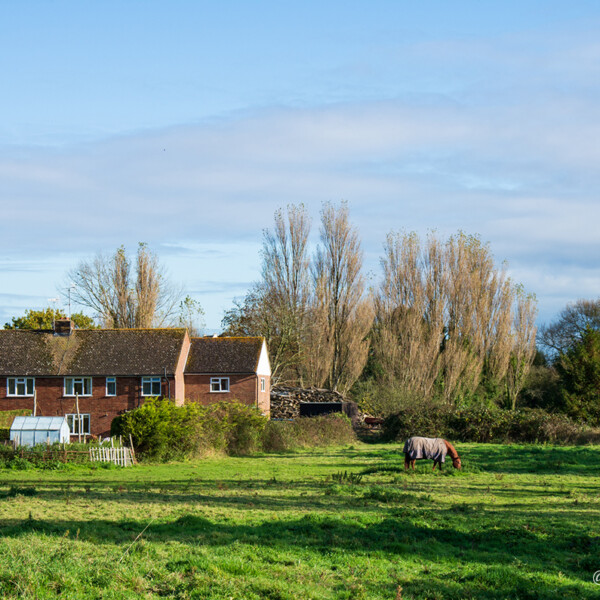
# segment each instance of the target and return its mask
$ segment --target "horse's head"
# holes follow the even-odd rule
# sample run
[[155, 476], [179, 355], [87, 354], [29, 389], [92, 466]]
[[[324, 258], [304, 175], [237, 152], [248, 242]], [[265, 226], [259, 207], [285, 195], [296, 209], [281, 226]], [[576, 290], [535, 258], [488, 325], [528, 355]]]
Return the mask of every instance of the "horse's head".
[[459, 458], [458, 456], [452, 460], [453, 467], [457, 469], [461, 469], [462, 467], [460, 456]]

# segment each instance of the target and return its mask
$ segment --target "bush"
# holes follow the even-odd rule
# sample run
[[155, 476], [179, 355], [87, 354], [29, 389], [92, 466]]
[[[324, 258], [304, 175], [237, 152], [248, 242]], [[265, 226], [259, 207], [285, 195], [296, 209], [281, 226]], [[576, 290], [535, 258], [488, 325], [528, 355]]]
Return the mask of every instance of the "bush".
[[489, 406], [483, 405], [473, 405], [448, 414], [448, 421], [446, 429], [448, 436], [462, 441], [483, 442], [502, 441], [506, 440], [514, 412], [502, 409], [494, 405]]
[[206, 406], [191, 402], [178, 407], [169, 399], [150, 398], [140, 407], [120, 416], [113, 421], [111, 428], [111, 435], [122, 435], [126, 438], [131, 435], [136, 451], [141, 457], [162, 461], [198, 457], [209, 453], [225, 451], [229, 454], [246, 454], [259, 448], [263, 430], [268, 420], [259, 414], [255, 407], [244, 405], [238, 402], [222, 402]]
[[442, 437], [447, 430], [448, 408], [424, 401], [404, 405], [400, 410], [384, 418], [382, 438], [387, 441], [399, 441], [413, 436], [434, 437]]
[[382, 438], [389, 441], [401, 441], [415, 435], [427, 437], [440, 437], [466, 442], [508, 442], [574, 444], [597, 443], [600, 439], [600, 430], [595, 430], [576, 423], [564, 414], [550, 413], [541, 409], [531, 409], [527, 408], [514, 411], [502, 409], [494, 405], [475, 405], [460, 409], [443, 409], [432, 412], [423, 410], [423, 405], [406, 407], [384, 420]]
[[287, 451], [301, 448], [349, 444], [356, 441], [356, 437], [350, 419], [345, 415], [338, 413], [326, 415], [300, 418], [294, 421], [269, 421], [263, 433], [263, 447], [265, 451]]
[[10, 429], [14, 420], [15, 416], [31, 416], [33, 410], [27, 409], [17, 409], [13, 410], [0, 411], [0, 440], [10, 440]]

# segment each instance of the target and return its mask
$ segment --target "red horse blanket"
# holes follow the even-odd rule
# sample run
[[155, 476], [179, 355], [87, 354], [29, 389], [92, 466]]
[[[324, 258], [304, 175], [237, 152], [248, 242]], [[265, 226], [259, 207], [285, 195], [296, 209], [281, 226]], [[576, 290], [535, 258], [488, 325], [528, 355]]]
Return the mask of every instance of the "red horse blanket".
[[403, 451], [410, 460], [421, 459], [430, 459], [441, 463], [445, 462], [445, 457], [447, 453], [447, 448], [442, 438], [410, 437], [405, 443]]

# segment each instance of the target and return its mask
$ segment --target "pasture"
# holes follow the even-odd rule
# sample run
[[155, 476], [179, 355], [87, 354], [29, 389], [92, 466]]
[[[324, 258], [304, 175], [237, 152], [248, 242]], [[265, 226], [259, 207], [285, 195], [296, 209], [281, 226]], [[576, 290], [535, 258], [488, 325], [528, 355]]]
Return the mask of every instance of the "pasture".
[[389, 600], [414, 599], [600, 598], [600, 585], [593, 584], [593, 574], [600, 569], [600, 447], [507, 446], [475, 444], [458, 444], [465, 470], [457, 473], [448, 463], [442, 473], [431, 473], [431, 462], [419, 461], [416, 473], [404, 473], [401, 446], [356, 444], [350, 447], [238, 458], [211, 458], [196, 462], [108, 469], [83, 467], [54, 471], [0, 471], [0, 595], [4, 598], [156, 598], [242, 600], [342, 599]]

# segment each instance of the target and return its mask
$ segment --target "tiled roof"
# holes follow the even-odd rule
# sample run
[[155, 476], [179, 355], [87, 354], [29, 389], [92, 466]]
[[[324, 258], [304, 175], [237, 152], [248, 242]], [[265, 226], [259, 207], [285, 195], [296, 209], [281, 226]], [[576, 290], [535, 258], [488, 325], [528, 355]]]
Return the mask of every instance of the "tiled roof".
[[212, 373], [216, 374], [235, 373], [256, 373], [263, 343], [263, 337], [204, 337], [191, 339], [191, 346], [185, 371], [187, 373]]
[[56, 336], [51, 332], [40, 332], [29, 330], [0, 330], [0, 376], [7, 376], [120, 375], [157, 375], [165, 373], [174, 374], [182, 349], [186, 329], [138, 329], [106, 330], [76, 330], [69, 336]]

